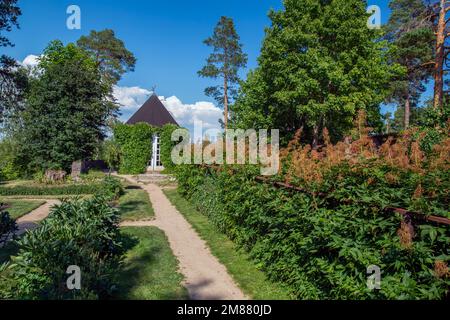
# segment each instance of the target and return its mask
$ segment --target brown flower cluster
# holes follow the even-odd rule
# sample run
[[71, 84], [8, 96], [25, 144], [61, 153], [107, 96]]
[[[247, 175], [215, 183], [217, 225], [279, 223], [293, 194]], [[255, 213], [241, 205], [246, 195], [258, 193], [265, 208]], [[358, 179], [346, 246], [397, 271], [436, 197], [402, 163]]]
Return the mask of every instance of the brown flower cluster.
[[447, 264], [443, 261], [437, 260], [435, 263], [434, 271], [437, 278], [445, 278], [450, 276], [450, 270]]
[[[428, 159], [420, 147], [422, 140], [426, 138], [424, 134], [418, 134], [418, 129], [412, 129], [397, 137], [393, 135], [380, 144], [379, 142], [382, 137], [371, 135], [372, 129], [365, 126], [366, 118], [365, 113], [361, 112], [355, 122], [355, 127], [352, 137], [348, 137], [334, 145], [330, 141], [328, 130], [324, 129], [323, 136], [324, 145], [314, 149], [309, 145], [303, 146], [299, 143], [303, 131], [299, 130], [286, 149], [281, 150], [281, 157], [286, 169], [286, 181], [290, 182], [294, 176], [306, 182], [318, 182], [322, 181], [324, 173], [334, 166], [347, 162], [354, 169], [369, 165], [384, 164], [403, 170], [409, 170], [422, 174], [429, 170], [437, 169], [450, 170], [450, 138], [446, 138], [443, 142], [435, 146], [431, 155]], [[398, 183], [398, 177], [393, 173], [389, 173], [386, 177], [387, 181], [393, 184]], [[417, 197], [421, 191], [418, 185]], [[368, 160], [372, 160], [369, 164]]]

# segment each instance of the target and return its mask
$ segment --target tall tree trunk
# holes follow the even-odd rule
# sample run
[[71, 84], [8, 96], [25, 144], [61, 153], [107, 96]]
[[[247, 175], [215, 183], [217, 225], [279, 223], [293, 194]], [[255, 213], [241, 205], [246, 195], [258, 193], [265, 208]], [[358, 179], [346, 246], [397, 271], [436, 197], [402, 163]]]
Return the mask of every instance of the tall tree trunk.
[[319, 142], [319, 124], [315, 124], [313, 128], [313, 136], [312, 147], [313, 149], [317, 149]]
[[224, 122], [225, 130], [228, 129], [228, 91], [228, 80], [226, 75], [225, 74], [224, 81]]
[[405, 103], [404, 120], [404, 128], [406, 131], [409, 127], [410, 123], [411, 107], [411, 104], [409, 90], [408, 91], [406, 97]]
[[435, 83], [434, 92], [434, 108], [438, 109], [443, 107], [443, 101], [444, 79], [444, 62], [445, 58], [446, 20], [446, 5], [445, 7], [446, 0], [440, 0], [440, 9], [438, 22], [436, 34], [436, 51], [435, 72], [434, 79]]

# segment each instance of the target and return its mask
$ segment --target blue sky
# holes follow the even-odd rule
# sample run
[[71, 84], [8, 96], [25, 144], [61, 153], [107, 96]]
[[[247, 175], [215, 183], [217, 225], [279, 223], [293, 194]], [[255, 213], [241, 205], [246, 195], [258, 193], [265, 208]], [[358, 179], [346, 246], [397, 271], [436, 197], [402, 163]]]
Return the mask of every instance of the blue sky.
[[[20, 19], [20, 30], [15, 30], [8, 35], [17, 46], [6, 49], [6, 53], [21, 61], [30, 55], [39, 55], [51, 40], [59, 39], [66, 43], [76, 41], [81, 35], [88, 34], [91, 29], [99, 30], [110, 28], [114, 30], [119, 38], [125, 41], [127, 47], [134, 53], [138, 60], [135, 72], [126, 74], [120, 83], [119, 95], [127, 106], [123, 108], [123, 120], [127, 118], [145, 98], [149, 89], [155, 86], [158, 95], [171, 98], [172, 112], [182, 112], [177, 117], [188, 117], [190, 112], [202, 110], [213, 117], [218, 113], [211, 104], [212, 100], [204, 95], [203, 91], [212, 81], [199, 78], [197, 74], [211, 50], [201, 42], [210, 35], [220, 16], [225, 15], [233, 18], [245, 50], [249, 57], [248, 69], [243, 71], [243, 77], [248, 70], [255, 67], [264, 35], [264, 28], [271, 24], [266, 13], [272, 8], [278, 9], [282, 7], [281, 0], [199, 0], [191, 1], [169, 0], [160, 1], [146, 0], [113, 1], [109, 0], [37, 0], [18, 0], [23, 13]], [[81, 30], [67, 30], [66, 25], [66, 8], [72, 4], [78, 5], [81, 9], [82, 26]], [[379, 5], [382, 10], [382, 19], [385, 23], [389, 17], [388, 0], [372, 0], [368, 3]], [[188, 107], [184, 113], [176, 108]]]

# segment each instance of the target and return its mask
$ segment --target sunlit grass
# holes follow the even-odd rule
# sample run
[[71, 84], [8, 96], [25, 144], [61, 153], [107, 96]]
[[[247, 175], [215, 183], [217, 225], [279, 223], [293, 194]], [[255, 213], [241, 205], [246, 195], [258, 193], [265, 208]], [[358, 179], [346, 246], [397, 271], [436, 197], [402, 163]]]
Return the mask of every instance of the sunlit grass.
[[188, 299], [188, 294], [186, 289], [182, 285], [183, 276], [178, 271], [178, 262], [171, 250], [167, 239], [164, 233], [156, 227], [127, 227], [121, 229], [125, 237], [125, 248], [128, 249], [124, 262], [123, 267], [119, 275], [118, 292], [117, 299], [130, 300], [181, 300]]
[[178, 194], [177, 190], [165, 190], [164, 192], [170, 200], [199, 234], [208, 244], [212, 252], [225, 267], [236, 282], [245, 293], [252, 298], [258, 300], [287, 300], [291, 298], [287, 290], [282, 284], [274, 283], [267, 279], [264, 273], [257, 268], [255, 264], [245, 252], [237, 248], [235, 244], [215, 228], [208, 218], [197, 211], [191, 204]]
[[146, 191], [139, 188], [130, 186], [126, 190], [125, 194], [119, 199], [119, 208], [123, 221], [131, 221], [146, 220], [150, 220], [154, 218], [154, 211], [152, 206], [148, 195]]

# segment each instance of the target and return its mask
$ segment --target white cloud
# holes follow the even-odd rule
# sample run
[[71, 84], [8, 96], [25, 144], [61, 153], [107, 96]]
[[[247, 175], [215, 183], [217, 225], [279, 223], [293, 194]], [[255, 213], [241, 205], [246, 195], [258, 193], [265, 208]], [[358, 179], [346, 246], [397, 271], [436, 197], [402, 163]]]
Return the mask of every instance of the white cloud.
[[152, 91], [143, 88], [137, 87], [125, 87], [115, 86], [113, 90], [113, 94], [122, 108], [122, 110], [128, 113], [131, 111], [135, 111], [143, 105], [143, 104], [148, 98]]
[[193, 128], [194, 122], [202, 121], [203, 128], [204, 130], [213, 129], [220, 129], [219, 119], [223, 117], [222, 110], [210, 102], [199, 101], [193, 104], [184, 104], [180, 99], [175, 96], [172, 96], [167, 98], [161, 97], [160, 98], [163, 103], [176, 120], [182, 127]]
[[[185, 104], [176, 96], [166, 97], [160, 96], [159, 98], [168, 110], [173, 116], [180, 126], [185, 127], [192, 131], [195, 122], [202, 122], [203, 130], [214, 129], [220, 130], [221, 128], [219, 121], [223, 116], [222, 110], [210, 102], [201, 101], [193, 104]], [[152, 93], [150, 90], [138, 87], [125, 87], [115, 86], [113, 94], [121, 106], [122, 120], [126, 121], [142, 106]]]
[[30, 67], [34, 67], [38, 65], [39, 61], [38, 62], [39, 56], [33, 55], [28, 55], [20, 64], [23, 66]]

